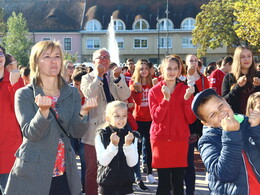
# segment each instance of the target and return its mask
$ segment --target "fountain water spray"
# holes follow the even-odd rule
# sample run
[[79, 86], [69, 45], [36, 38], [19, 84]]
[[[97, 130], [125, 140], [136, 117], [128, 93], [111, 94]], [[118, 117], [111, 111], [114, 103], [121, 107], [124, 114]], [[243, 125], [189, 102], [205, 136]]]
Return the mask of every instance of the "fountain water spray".
[[119, 50], [117, 42], [115, 37], [114, 22], [112, 15], [111, 18], [108, 29], [108, 50], [110, 54], [110, 58], [111, 62], [113, 62], [117, 64], [119, 67], [120, 65], [119, 54]]

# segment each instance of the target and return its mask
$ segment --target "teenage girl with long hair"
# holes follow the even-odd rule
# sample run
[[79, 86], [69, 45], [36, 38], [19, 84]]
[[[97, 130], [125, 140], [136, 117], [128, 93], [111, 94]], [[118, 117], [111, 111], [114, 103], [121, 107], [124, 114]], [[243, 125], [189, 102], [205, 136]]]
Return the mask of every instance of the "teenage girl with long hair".
[[146, 161], [148, 170], [147, 175], [147, 180], [151, 183], [156, 183], [156, 181], [152, 175], [152, 165], [151, 167], [152, 156], [150, 142], [150, 132], [149, 134], [152, 119], [151, 119], [148, 102], [148, 93], [150, 89], [152, 86], [152, 78], [148, 64], [148, 61], [145, 59], [139, 59], [136, 64], [135, 70], [129, 84], [132, 96], [134, 100], [135, 104], [135, 108], [133, 113], [134, 117], [137, 122], [138, 126], [138, 130], [141, 136], [144, 143], [143, 144], [143, 149], [145, 148], [146, 152], [145, 154], [142, 149], [142, 152], [145, 157], [146, 155]]
[[[194, 147], [196, 147], [197, 143], [198, 137], [202, 135], [202, 123], [197, 119], [195, 122], [190, 125], [189, 126], [191, 136], [190, 137], [189, 143], [188, 160], [188, 168], [187, 168], [185, 176], [186, 192], [187, 195], [194, 195], [195, 189], [195, 182], [196, 178], [195, 174], [194, 155]], [[186, 56], [187, 74], [187, 82], [189, 86], [193, 86], [193, 84], [195, 88], [195, 92], [194, 95], [201, 91], [205, 90], [205, 89], [209, 88], [209, 83], [207, 78], [199, 71], [198, 66], [199, 61], [198, 60], [197, 56], [193, 54], [189, 54]]]
[[245, 46], [238, 46], [235, 51], [234, 54], [231, 72], [225, 75], [222, 85], [222, 97], [224, 97], [231, 106], [235, 113], [245, 114], [246, 110], [246, 106], [248, 98], [251, 94], [255, 92], [260, 91], [260, 72], [256, 70], [252, 52]]
[[168, 195], [172, 189], [174, 195], [184, 195], [183, 182], [185, 174], [185, 170], [188, 165], [188, 160], [187, 160], [189, 145], [189, 138], [190, 134], [189, 129], [189, 124], [193, 123], [196, 119], [191, 110], [191, 103], [193, 98], [194, 88], [193, 86], [189, 87], [179, 79], [180, 63], [178, 59], [169, 57], [164, 59], [161, 65], [162, 70], [163, 80], [161, 81], [149, 91], [149, 102], [150, 112], [153, 120], [151, 128], [151, 143], [153, 155], [152, 162], [154, 168], [157, 168], [159, 180], [156, 195]]

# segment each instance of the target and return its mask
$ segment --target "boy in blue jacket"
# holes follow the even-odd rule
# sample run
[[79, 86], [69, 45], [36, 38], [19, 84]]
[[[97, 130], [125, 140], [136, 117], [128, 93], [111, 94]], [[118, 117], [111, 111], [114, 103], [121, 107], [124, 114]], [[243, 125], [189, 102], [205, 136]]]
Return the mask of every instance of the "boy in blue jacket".
[[256, 110], [251, 111], [249, 118], [243, 115], [234, 115], [234, 114], [229, 104], [212, 89], [206, 89], [196, 95], [192, 103], [192, 109], [195, 115], [200, 119], [204, 126], [203, 129], [203, 134], [198, 143], [198, 148], [205, 166], [209, 174], [208, 178], [210, 193], [216, 195], [260, 195], [260, 139], [260, 112]]

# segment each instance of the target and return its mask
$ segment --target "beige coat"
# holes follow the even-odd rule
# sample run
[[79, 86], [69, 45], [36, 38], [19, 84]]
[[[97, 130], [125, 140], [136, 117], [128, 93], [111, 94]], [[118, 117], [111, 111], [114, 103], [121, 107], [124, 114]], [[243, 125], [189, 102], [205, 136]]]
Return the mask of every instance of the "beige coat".
[[[98, 106], [89, 111], [89, 125], [88, 130], [85, 134], [82, 139], [82, 142], [86, 144], [92, 145], [94, 146], [95, 139], [96, 133], [97, 128], [105, 122], [105, 111], [107, 103], [106, 97], [103, 88], [103, 82], [95, 76], [94, 72], [92, 72], [82, 77], [81, 85], [81, 89], [85, 97], [88, 98], [97, 96]], [[120, 74], [121, 80], [117, 83], [112, 82], [114, 81], [113, 73], [114, 72], [110, 71], [108, 72], [109, 78], [109, 85], [110, 91], [116, 101], [117, 100], [124, 101], [130, 97], [130, 91], [125, 81], [125, 77], [121, 74], [121, 76]]]

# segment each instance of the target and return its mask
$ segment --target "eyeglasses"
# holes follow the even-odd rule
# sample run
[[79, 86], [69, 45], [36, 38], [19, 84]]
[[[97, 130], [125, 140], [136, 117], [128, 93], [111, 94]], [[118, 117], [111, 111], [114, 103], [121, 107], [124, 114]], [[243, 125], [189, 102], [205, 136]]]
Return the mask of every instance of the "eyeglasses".
[[95, 59], [97, 59], [101, 60], [102, 59], [110, 60], [110, 56], [106, 55], [108, 56], [100, 56]]
[[3, 52], [0, 52], [0, 57], [4, 57], [5, 56]]
[[12, 65], [17, 63], [17, 61], [15, 60], [10, 63]]
[[199, 61], [197, 60], [191, 60], [189, 62], [191, 63], [195, 63]]
[[73, 66], [68, 66], [67, 69], [70, 70], [74, 70], [75, 67]]

